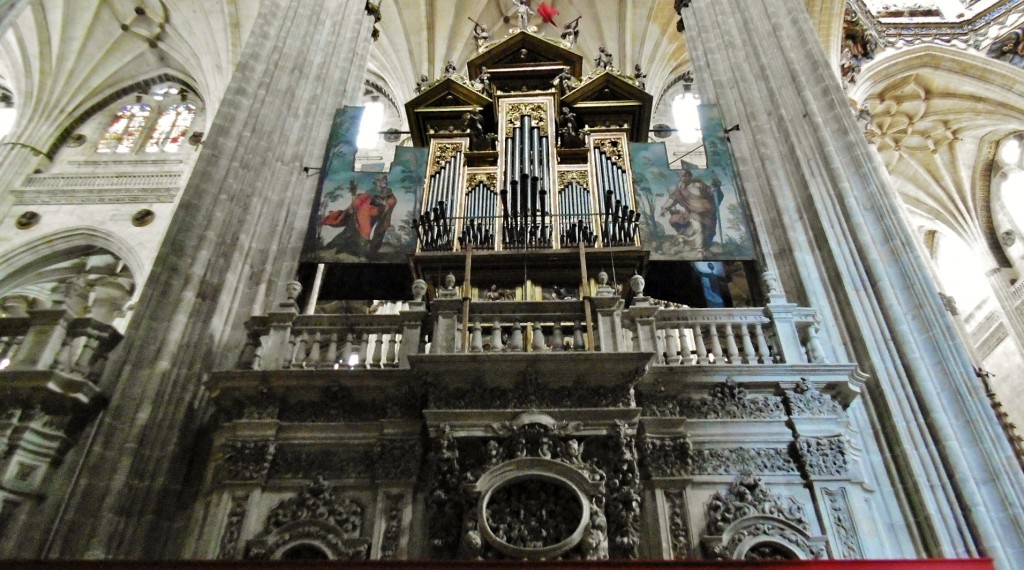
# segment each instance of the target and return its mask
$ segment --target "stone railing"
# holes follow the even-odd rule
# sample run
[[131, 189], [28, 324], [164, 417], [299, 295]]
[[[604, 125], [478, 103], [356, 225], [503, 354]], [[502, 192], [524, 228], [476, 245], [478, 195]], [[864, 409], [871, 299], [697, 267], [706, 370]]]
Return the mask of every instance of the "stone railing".
[[1010, 293], [1011, 297], [1019, 309], [1022, 304], [1024, 304], [1024, 280], [1019, 280], [1014, 284], [1010, 287]]
[[16, 204], [61, 204], [126, 202], [139, 203], [151, 202], [166, 203], [173, 202], [182, 183], [182, 174], [177, 172], [156, 172], [137, 174], [42, 174], [29, 176], [20, 187], [11, 191]]
[[438, 354], [462, 352], [539, 352], [573, 350], [585, 350], [587, 331], [584, 301], [466, 301], [462, 299], [434, 300], [432, 309], [436, 317], [434, 341], [431, 345], [431, 352]]
[[407, 368], [408, 355], [425, 351], [421, 345], [420, 328], [426, 312], [422, 303], [410, 303], [410, 308], [397, 314], [368, 314], [300, 315], [294, 310], [278, 312], [252, 318], [247, 324], [249, 332], [248, 341], [239, 360], [238, 368], [249, 370]]
[[53, 371], [94, 383], [101, 378], [110, 351], [119, 343], [122, 337], [118, 331], [109, 325], [88, 317], [74, 317], [70, 311], [62, 308], [29, 311], [29, 317], [0, 318], [0, 361], [3, 365], [2, 372], [39, 371]]
[[175, 187], [180, 185], [182, 176], [180, 173], [117, 174], [38, 174], [27, 177], [22, 185], [24, 189], [94, 188], [156, 188]]
[[655, 364], [674, 366], [727, 364], [788, 364], [823, 363], [828, 362], [818, 336], [817, 314], [809, 309], [784, 306], [788, 310], [780, 311], [778, 307], [758, 308], [709, 309], [697, 308], [665, 308], [641, 303], [623, 312], [623, 345], [626, 350], [655, 352]]

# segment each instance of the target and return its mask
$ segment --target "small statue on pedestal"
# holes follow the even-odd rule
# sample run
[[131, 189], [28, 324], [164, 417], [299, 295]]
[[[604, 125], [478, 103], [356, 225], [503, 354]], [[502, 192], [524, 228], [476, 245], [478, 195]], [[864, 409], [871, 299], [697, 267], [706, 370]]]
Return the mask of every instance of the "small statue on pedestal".
[[638, 62], [634, 67], [634, 78], [637, 84], [640, 88], [645, 90], [645, 81], [647, 74], [642, 71], [641, 65]]
[[613, 56], [603, 44], [599, 48], [599, 54], [594, 58], [595, 67], [607, 70], [613, 69]]
[[438, 298], [459, 298], [459, 292], [455, 285], [456, 279], [452, 273], [448, 273], [444, 278], [442, 286], [438, 292]]
[[415, 93], [420, 93], [430, 81], [427, 75], [421, 74], [420, 78], [417, 82], [415, 88]]
[[470, 18], [474, 25], [473, 30], [473, 34], [478, 50], [482, 50], [484, 46], [491, 37], [488, 27]]
[[562, 96], [564, 97], [574, 89], [577, 87], [577, 81], [568, 68], [565, 68], [552, 82], [555, 86], [559, 87]]
[[584, 144], [578, 126], [576, 115], [569, 107], [562, 107], [562, 111], [558, 121], [558, 132], [560, 139], [562, 148], [581, 148]]
[[534, 12], [530, 7], [529, 0], [513, 0], [513, 9], [514, 15], [517, 21], [517, 29], [524, 31], [529, 31], [529, 21], [530, 17]]
[[571, 48], [578, 42], [579, 32], [578, 28], [581, 17], [577, 17], [576, 19], [568, 23], [564, 26], [560, 36], [566, 47]]
[[490, 77], [491, 77], [486, 67], [481, 67], [481, 71], [476, 80], [476, 87], [486, 95], [490, 94], [492, 87]]
[[444, 76], [449, 77], [453, 75], [457, 72], [457, 68], [454, 64], [453, 60], [449, 59], [446, 64], [444, 68]]

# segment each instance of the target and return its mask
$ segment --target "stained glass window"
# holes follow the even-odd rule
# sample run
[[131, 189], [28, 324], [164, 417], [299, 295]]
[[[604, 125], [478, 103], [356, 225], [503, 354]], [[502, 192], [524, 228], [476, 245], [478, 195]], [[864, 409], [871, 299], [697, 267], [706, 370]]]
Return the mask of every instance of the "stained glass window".
[[145, 152], [177, 152], [180, 147], [196, 113], [196, 107], [190, 103], [179, 103], [167, 107], [160, 116], [145, 147]]
[[144, 103], [136, 103], [122, 107], [102, 137], [97, 148], [98, 153], [126, 153], [131, 152], [146, 124], [151, 112], [151, 107]]

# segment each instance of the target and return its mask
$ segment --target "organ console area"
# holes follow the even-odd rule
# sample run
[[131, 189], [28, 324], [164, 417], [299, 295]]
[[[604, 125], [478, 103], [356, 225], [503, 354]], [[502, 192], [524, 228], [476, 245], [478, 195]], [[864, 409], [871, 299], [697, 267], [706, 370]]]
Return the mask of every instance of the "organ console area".
[[585, 77], [582, 72], [582, 57], [555, 40], [520, 31], [488, 47], [468, 62], [466, 75], [454, 71], [425, 88], [406, 105], [414, 143], [429, 148], [428, 168], [418, 215], [412, 223], [417, 239], [415, 262], [422, 267], [451, 266], [470, 251], [478, 259], [510, 259], [509, 255], [535, 254], [551, 265], [561, 255], [575, 260], [588, 255], [598, 260], [616, 254], [624, 267], [641, 261], [640, 225], [643, 221], [634, 194], [628, 143], [647, 142], [652, 99], [631, 77], [600, 67]]

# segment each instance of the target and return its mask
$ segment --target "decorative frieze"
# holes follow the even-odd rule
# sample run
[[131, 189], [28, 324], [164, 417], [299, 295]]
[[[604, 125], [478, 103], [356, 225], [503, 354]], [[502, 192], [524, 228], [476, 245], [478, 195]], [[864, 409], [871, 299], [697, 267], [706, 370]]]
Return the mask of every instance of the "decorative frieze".
[[831, 437], [819, 438], [797, 437], [795, 445], [801, 470], [807, 477], [840, 477], [846, 475], [847, 469], [846, 446], [842, 437]]
[[846, 489], [841, 487], [834, 489], [825, 488], [822, 490], [826, 503], [828, 516], [832, 526], [834, 542], [838, 545], [840, 558], [849, 559], [860, 559], [864, 557], [851, 511]]
[[794, 417], [844, 417], [845, 413], [841, 405], [828, 395], [821, 392], [810, 384], [806, 379], [802, 379], [792, 390], [785, 390], [785, 402], [788, 413]]
[[625, 382], [610, 386], [596, 386], [580, 377], [570, 385], [553, 386], [543, 382], [535, 372], [528, 371], [509, 388], [497, 387], [484, 387], [479, 384], [471, 386], [447, 387], [442, 380], [430, 381], [429, 408], [434, 409], [532, 409], [555, 408], [630, 408], [636, 405], [632, 382]]
[[277, 452], [269, 474], [271, 478], [300, 479], [309, 479], [318, 476], [334, 479], [369, 479], [374, 473], [375, 454], [372, 450], [366, 449], [311, 448], [303, 446], [282, 447]]
[[285, 422], [304, 423], [333, 423], [375, 421], [383, 419], [403, 419], [417, 417], [420, 410], [420, 397], [411, 391], [403, 391], [397, 394], [392, 394], [386, 398], [369, 400], [356, 398], [353, 390], [343, 387], [337, 387], [330, 390], [326, 396], [311, 400], [301, 400], [290, 402], [283, 402], [280, 412], [280, 420]]
[[781, 397], [771, 395], [759, 396], [750, 396], [746, 389], [740, 386], [731, 379], [727, 379], [724, 383], [714, 386], [709, 392], [709, 396], [705, 398], [677, 397], [660, 392], [655, 394], [643, 394], [642, 403], [646, 414], [656, 417], [683, 417], [693, 419], [785, 419], [786, 413]]
[[276, 443], [268, 441], [244, 440], [230, 440], [224, 446], [224, 452], [217, 478], [217, 482], [234, 481], [252, 481], [261, 482], [265, 479], [275, 456]]
[[642, 440], [643, 458], [643, 466], [648, 477], [679, 477], [688, 475], [691, 471], [690, 455], [691, 445], [686, 437], [672, 438], [658, 438], [646, 437]]
[[386, 439], [379, 443], [375, 452], [374, 471], [375, 479], [379, 481], [394, 480], [415, 480], [419, 472], [422, 452], [422, 447], [419, 439]]
[[733, 448], [706, 448], [693, 450], [691, 454], [691, 475], [700, 475], [749, 473], [764, 474], [795, 474], [799, 472], [787, 449], [770, 447], [761, 448], [735, 447]]

